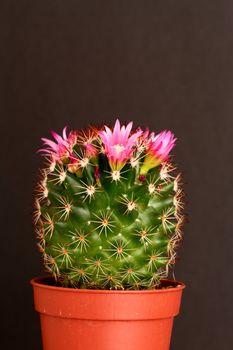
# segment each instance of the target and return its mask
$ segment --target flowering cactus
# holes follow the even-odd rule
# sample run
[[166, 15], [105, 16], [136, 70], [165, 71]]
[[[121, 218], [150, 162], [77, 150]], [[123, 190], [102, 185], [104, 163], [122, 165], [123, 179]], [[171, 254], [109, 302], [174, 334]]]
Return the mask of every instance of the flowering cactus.
[[100, 129], [92, 128], [85, 130], [70, 132], [67, 137], [67, 128], [64, 127], [62, 136], [52, 132], [55, 142], [44, 138], [44, 147], [39, 151], [46, 157], [46, 166], [40, 171], [41, 177], [36, 189], [34, 219], [39, 248], [42, 254], [46, 269], [51, 272], [57, 281], [66, 287], [109, 289], [147, 289], [159, 287], [161, 278], [167, 277], [170, 268], [175, 262], [177, 245], [182, 237], [183, 215], [183, 197], [180, 174], [175, 173], [175, 167], [168, 159], [176, 140], [170, 131], [164, 131], [158, 135], [139, 129], [132, 131], [132, 122], [125, 126], [117, 120], [113, 129], [106, 126]]

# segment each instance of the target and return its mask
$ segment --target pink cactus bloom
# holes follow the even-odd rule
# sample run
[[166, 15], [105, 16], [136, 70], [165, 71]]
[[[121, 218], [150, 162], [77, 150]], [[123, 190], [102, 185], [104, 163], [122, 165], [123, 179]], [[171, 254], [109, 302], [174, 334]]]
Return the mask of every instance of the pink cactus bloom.
[[[143, 152], [146, 147], [147, 147], [149, 141], [148, 137], [149, 133], [149, 129], [147, 128], [144, 132], [143, 130], [137, 141], [137, 149], [139, 152]], [[140, 127], [138, 130], [142, 131], [141, 130]]]
[[160, 160], [160, 162], [165, 161], [167, 160], [170, 152], [174, 146], [175, 144], [176, 139], [173, 134], [169, 131], [162, 131], [161, 133], [155, 136], [154, 137], [154, 133], [152, 133], [149, 139], [149, 144], [148, 146], [149, 152], [153, 154], [156, 158]]
[[79, 133], [77, 141], [77, 144], [82, 146], [84, 149], [85, 157], [90, 158], [97, 156], [98, 152], [98, 150], [93, 143], [97, 138], [98, 134], [98, 132], [97, 128], [93, 127], [90, 128], [92, 129], [85, 130], [81, 130]]
[[169, 131], [165, 130], [155, 136], [156, 135], [152, 132], [148, 139], [147, 148], [147, 154], [145, 158], [144, 163], [141, 169], [141, 174], [146, 174], [150, 169], [155, 167], [159, 165], [160, 163], [165, 161], [168, 160], [170, 152], [174, 146], [175, 144], [176, 139], [173, 134]]
[[117, 119], [114, 126], [113, 131], [105, 125], [105, 131], [99, 131], [99, 135], [101, 138], [104, 145], [104, 150], [109, 162], [112, 171], [120, 171], [130, 157], [134, 150], [133, 148], [136, 144], [138, 138], [142, 133], [141, 129], [130, 136], [131, 131], [133, 123], [131, 122], [126, 126], [121, 126], [119, 120]]
[[95, 157], [97, 155], [98, 151], [95, 146], [91, 143], [85, 143], [85, 156], [89, 158]]
[[39, 150], [39, 152], [43, 152], [44, 154], [48, 154], [54, 159], [59, 162], [66, 158], [67, 158], [71, 155], [73, 146], [76, 142], [76, 138], [77, 138], [76, 132], [71, 131], [67, 137], [67, 127], [63, 128], [62, 136], [53, 131], [51, 131], [51, 133], [54, 138], [56, 142], [53, 141], [46, 138], [42, 138], [43, 144], [49, 148], [43, 148]]

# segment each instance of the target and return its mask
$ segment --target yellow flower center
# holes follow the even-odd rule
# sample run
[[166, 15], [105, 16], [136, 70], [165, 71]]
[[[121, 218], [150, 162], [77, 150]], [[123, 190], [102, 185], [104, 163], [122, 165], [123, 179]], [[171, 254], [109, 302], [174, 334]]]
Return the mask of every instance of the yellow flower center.
[[113, 146], [118, 156], [123, 150], [124, 152], [125, 148], [122, 144], [121, 144], [117, 144]]

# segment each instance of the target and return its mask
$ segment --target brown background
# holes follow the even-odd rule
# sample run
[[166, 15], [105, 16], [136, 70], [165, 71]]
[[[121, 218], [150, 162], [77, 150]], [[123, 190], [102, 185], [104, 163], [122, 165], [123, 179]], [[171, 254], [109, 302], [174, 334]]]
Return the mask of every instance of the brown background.
[[184, 281], [187, 285], [183, 301], [181, 315], [176, 319], [171, 349], [194, 350], [229, 350], [233, 348], [232, 331], [232, 257], [233, 253], [232, 212], [232, 190], [233, 68], [233, 1], [201, 0], [125, 1], [31, 0], [9, 0], [0, 2], [1, 49], [0, 82], [2, 90], [1, 115], [1, 174], [3, 178], [1, 185], [1, 276], [2, 287], [1, 304], [2, 330], [1, 347], [5, 349], [41, 349], [38, 318], [33, 309], [32, 292], [28, 280], [43, 273], [40, 257], [36, 250], [31, 223], [32, 190], [37, 170], [41, 160], [35, 152], [41, 146], [40, 137], [49, 135], [50, 128], [60, 131], [64, 124], [76, 129], [91, 123], [112, 122], [117, 115], [123, 120], [133, 120], [135, 125], [148, 126], [154, 130], [170, 129], [177, 135], [176, 160], [185, 175], [190, 222], [185, 229], [185, 238], [176, 269], [176, 278]]

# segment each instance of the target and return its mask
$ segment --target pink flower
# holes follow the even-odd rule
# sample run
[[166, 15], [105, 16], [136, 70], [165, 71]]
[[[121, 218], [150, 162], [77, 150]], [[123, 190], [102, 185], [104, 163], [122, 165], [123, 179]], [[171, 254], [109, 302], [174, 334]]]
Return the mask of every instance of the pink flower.
[[67, 137], [67, 127], [63, 128], [62, 136], [53, 131], [51, 131], [51, 133], [54, 138], [56, 142], [53, 141], [46, 138], [42, 138], [42, 140], [44, 144], [48, 148], [43, 148], [39, 150], [39, 152], [43, 152], [45, 154], [49, 154], [54, 159], [57, 161], [61, 161], [64, 159], [69, 158], [72, 152], [73, 148], [73, 147], [76, 142], [77, 137], [76, 132], [71, 131]]
[[83, 146], [85, 155], [88, 158], [96, 157], [98, 153], [98, 150], [93, 143], [97, 138], [98, 134], [98, 132], [97, 128], [93, 127], [91, 129], [83, 130], [80, 131], [78, 136], [77, 143], [79, 145]]
[[85, 146], [85, 156], [89, 158], [95, 157], [97, 155], [98, 151], [95, 146], [91, 143], [86, 143]]
[[99, 131], [99, 135], [101, 138], [104, 145], [104, 149], [106, 154], [109, 161], [110, 166], [113, 171], [120, 171], [130, 157], [134, 150], [133, 147], [136, 146], [136, 142], [138, 138], [142, 133], [141, 130], [134, 133], [130, 136], [131, 131], [133, 123], [131, 122], [126, 126], [121, 126], [119, 120], [117, 119], [114, 126], [113, 131], [105, 125], [105, 131]]
[[141, 174], [146, 174], [150, 169], [155, 167], [159, 165], [160, 163], [165, 161], [168, 160], [170, 151], [171, 151], [175, 144], [176, 139], [173, 134], [169, 131], [165, 130], [155, 136], [156, 135], [152, 132], [148, 139], [147, 148], [147, 153], [143, 164], [141, 170]]
[[149, 139], [148, 149], [150, 153], [151, 153], [161, 162], [167, 160], [170, 152], [174, 146], [175, 144], [176, 139], [173, 134], [169, 131], [162, 131], [161, 133], [155, 136], [154, 137], [154, 133], [152, 133]]
[[[148, 144], [148, 140], [149, 130], [148, 127], [144, 132], [143, 130], [137, 141], [137, 149], [140, 153], [144, 151]], [[141, 130], [140, 127], [138, 130], [142, 131]]]

